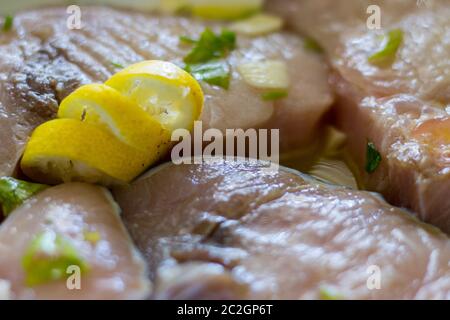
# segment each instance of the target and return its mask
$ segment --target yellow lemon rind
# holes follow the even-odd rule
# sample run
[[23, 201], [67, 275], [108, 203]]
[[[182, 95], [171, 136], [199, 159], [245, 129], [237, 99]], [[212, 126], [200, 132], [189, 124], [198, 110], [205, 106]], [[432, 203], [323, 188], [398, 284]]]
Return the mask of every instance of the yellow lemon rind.
[[89, 84], [81, 87], [75, 91], [63, 100], [59, 108], [58, 117], [74, 119], [104, 127], [116, 136], [121, 141], [128, 144], [133, 147], [147, 152], [152, 150], [156, 145], [168, 142], [170, 138], [169, 134], [158, 121], [153, 118], [132, 101], [121, 94], [116, 90], [103, 84]]
[[[131, 66], [112, 76], [105, 84], [115, 89], [132, 100], [144, 109], [154, 109], [152, 110], [145, 110], [151, 113], [152, 117], [159, 121], [164, 128], [171, 132], [178, 128], [182, 128], [192, 130], [193, 123], [200, 117], [203, 107], [204, 96], [201, 88], [198, 82], [189, 74], [180, 68], [170, 63], [159, 61], [145, 61]], [[174, 91], [174, 102], [182, 104], [182, 110], [169, 110], [169, 112], [161, 112], [158, 105], [149, 102], [151, 94], [158, 94], [158, 85], [161, 92], [167, 92]], [[174, 112], [178, 115], [175, 118], [169, 114]], [[137, 87], [135, 83], [141, 84]], [[147, 80], [147, 85], [143, 84]]]
[[34, 131], [28, 143], [21, 161], [21, 167], [23, 172], [32, 179], [43, 183], [54, 184], [65, 182], [78, 181], [102, 184], [106, 186], [127, 183], [131, 181], [159, 158], [160, 153], [145, 153], [123, 143], [108, 131], [91, 124], [72, 119], [56, 119], [43, 124]]

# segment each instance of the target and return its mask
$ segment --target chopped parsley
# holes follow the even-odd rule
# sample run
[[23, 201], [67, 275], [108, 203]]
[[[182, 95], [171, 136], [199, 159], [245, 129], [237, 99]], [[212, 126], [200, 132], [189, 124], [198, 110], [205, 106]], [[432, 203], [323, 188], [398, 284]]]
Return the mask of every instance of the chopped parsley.
[[267, 92], [262, 94], [262, 99], [265, 101], [271, 101], [280, 99], [284, 98], [288, 96], [288, 91], [286, 90], [281, 90], [277, 91], [273, 91]]
[[15, 179], [10, 177], [0, 177], [0, 202], [2, 206], [2, 211], [5, 216], [12, 212], [16, 208], [19, 206], [26, 200], [35, 194], [48, 187], [45, 185], [32, 183]]
[[101, 240], [101, 236], [99, 232], [93, 231], [86, 231], [82, 234], [84, 235], [84, 239], [94, 245]]
[[11, 30], [13, 26], [13, 20], [14, 20], [13, 16], [9, 15], [8, 15], [4, 18], [3, 31], [5, 31], [6, 32]]
[[323, 53], [323, 49], [320, 45], [315, 39], [311, 38], [305, 38], [304, 41], [304, 48], [310, 51], [318, 53]]
[[189, 37], [185, 36], [180, 36], [179, 38], [182, 43], [189, 44], [196, 44], [197, 42], [197, 40], [195, 40]]
[[199, 39], [197, 40], [190, 39], [186, 37], [182, 37], [180, 40], [184, 42], [188, 41], [192, 44], [194, 44], [194, 47], [188, 55], [184, 59], [184, 63], [202, 63], [207, 62], [211, 60], [226, 57], [230, 51], [236, 48], [236, 34], [233, 32], [225, 29], [217, 36], [210, 28], [206, 28], [204, 32], [201, 34]]
[[204, 81], [209, 84], [214, 85], [227, 89], [229, 88], [230, 80], [230, 69], [228, 65], [225, 61], [215, 60], [210, 62], [195, 64], [190, 64], [186, 65], [185, 70], [190, 73], [191, 73], [193, 77], [199, 81]]
[[380, 164], [382, 159], [381, 155], [372, 142], [368, 142], [367, 144], [366, 157], [366, 164], [365, 169], [367, 173], [372, 173], [376, 171]]
[[322, 288], [324, 287], [320, 288], [320, 293], [319, 291], [320, 299], [323, 300], [342, 300], [344, 299], [342, 295], [339, 294], [333, 290], [327, 289], [329, 288]]
[[403, 31], [400, 29], [394, 29], [389, 32], [387, 36], [387, 41], [383, 49], [375, 53], [368, 58], [369, 63], [379, 66], [385, 66], [390, 65], [394, 62], [398, 50], [403, 41]]
[[51, 231], [47, 231], [37, 235], [31, 242], [26, 250], [22, 260], [22, 266], [26, 275], [25, 284], [30, 287], [62, 279], [66, 276], [67, 268], [71, 266], [78, 266], [82, 272], [87, 271], [88, 267], [86, 263], [80, 256], [69, 240]]
[[229, 88], [229, 86], [231, 75], [231, 71], [227, 63], [221, 59], [226, 57], [230, 52], [236, 48], [236, 34], [233, 32], [225, 29], [221, 31], [221, 33], [216, 35], [211, 29], [206, 28], [198, 40], [193, 39], [185, 36], [180, 37], [180, 41], [194, 46], [188, 55], [184, 59], [185, 64], [186, 62], [185, 70], [193, 75], [198, 80], [227, 89]]
[[118, 69], [122, 69], [125, 67], [121, 64], [116, 62], [110, 61], [111, 65]]

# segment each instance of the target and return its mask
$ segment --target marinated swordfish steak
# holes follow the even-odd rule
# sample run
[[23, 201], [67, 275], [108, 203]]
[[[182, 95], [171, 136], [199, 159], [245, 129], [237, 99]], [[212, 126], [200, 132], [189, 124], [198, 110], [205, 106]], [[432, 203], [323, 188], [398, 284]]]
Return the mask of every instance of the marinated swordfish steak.
[[[338, 125], [349, 135], [349, 148], [366, 188], [383, 193], [388, 200], [396, 205], [408, 207], [417, 213], [420, 218], [450, 232], [450, 120], [450, 19], [450, 1], [426, 1], [420, 2], [404, 0], [380, 1], [283, 0], [269, 2], [270, 9], [284, 16], [293, 28], [316, 39], [324, 48], [335, 71], [330, 81], [340, 97], [336, 112]], [[393, 31], [401, 34], [402, 39], [395, 41], [400, 46], [391, 58], [393, 65], [375, 66], [369, 58], [384, 48]], [[366, 151], [369, 140], [383, 157], [380, 166], [372, 174], [365, 171], [367, 162]], [[368, 30], [367, 23], [369, 5], [378, 5], [381, 10], [381, 30]]]
[[62, 185], [44, 190], [12, 212], [0, 227], [0, 283], [3, 290], [0, 290], [0, 298], [19, 299], [145, 299], [150, 293], [150, 285], [148, 281], [144, 260], [135, 248], [119, 216], [118, 207], [106, 189], [82, 183]]
[[[68, 30], [67, 25], [67, 14], [65, 8], [56, 8], [25, 12], [17, 15], [14, 20], [14, 28], [9, 32], [0, 32], [0, 142], [0, 175], [10, 175], [13, 171], [29, 134], [37, 125], [53, 117], [62, 99], [82, 84], [105, 81], [120, 68], [136, 62], [153, 59], [170, 61], [180, 65], [193, 47], [181, 42], [180, 35], [197, 39], [208, 26], [218, 33], [228, 25], [219, 23], [210, 23], [178, 17], [161, 17], [112, 9], [104, 7], [82, 7], [82, 30]], [[252, 37], [237, 34], [237, 48], [226, 57], [232, 73], [229, 91], [202, 82], [206, 100], [202, 118], [204, 128], [230, 129], [239, 128], [280, 128], [281, 149], [303, 147], [316, 137], [320, 119], [334, 100], [329, 86], [327, 66], [317, 54], [306, 51], [301, 40], [295, 35], [283, 32], [276, 32], [268, 35]], [[238, 65], [267, 60], [280, 60], [286, 63], [290, 80], [289, 95], [284, 99], [273, 101], [264, 101], [261, 90], [252, 87], [244, 81], [237, 69]]]
[[197, 299], [203, 298], [230, 299], [327, 299], [331, 298], [352, 299], [450, 299], [450, 238], [436, 228], [420, 222], [403, 210], [391, 206], [376, 194], [323, 184], [299, 173], [286, 169], [275, 172], [266, 170], [261, 163], [215, 161], [197, 165], [176, 166], [169, 164], [155, 169], [129, 186], [115, 191], [116, 199], [123, 209], [123, 218], [132, 237], [150, 265], [150, 276], [155, 285], [154, 298]]

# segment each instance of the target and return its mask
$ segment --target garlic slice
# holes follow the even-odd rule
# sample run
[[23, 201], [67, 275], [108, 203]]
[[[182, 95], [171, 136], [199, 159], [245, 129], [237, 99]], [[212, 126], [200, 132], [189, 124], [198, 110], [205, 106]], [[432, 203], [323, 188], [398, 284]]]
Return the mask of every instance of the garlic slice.
[[185, 10], [195, 16], [208, 19], [232, 20], [239, 19], [246, 17], [261, 10], [263, 6], [263, 0], [160, 0], [160, 10], [166, 13], [175, 13], [181, 10]]
[[237, 67], [237, 70], [248, 84], [256, 88], [267, 89], [288, 89], [289, 85], [289, 78], [287, 66], [284, 61], [276, 60], [269, 60], [265, 61], [261, 61], [242, 64]]
[[239, 19], [249, 15], [250, 14], [260, 11], [263, 5], [263, 0], [189, 0], [192, 12], [194, 16], [196, 16], [208, 19], [223, 19], [228, 20]]
[[266, 14], [259, 14], [251, 17], [247, 19], [233, 23], [229, 29], [238, 33], [250, 36], [256, 36], [263, 35], [278, 31], [282, 28], [283, 24], [283, 20], [277, 16]]

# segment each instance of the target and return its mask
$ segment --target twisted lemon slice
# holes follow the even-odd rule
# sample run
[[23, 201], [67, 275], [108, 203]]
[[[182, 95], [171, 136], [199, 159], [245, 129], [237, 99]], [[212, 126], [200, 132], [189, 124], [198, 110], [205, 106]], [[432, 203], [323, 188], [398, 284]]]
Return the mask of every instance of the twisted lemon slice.
[[74, 181], [80, 181], [112, 186], [129, 182], [162, 157], [169, 150], [171, 132], [178, 128], [191, 129], [195, 120], [199, 118], [203, 105], [203, 94], [197, 81], [180, 68], [170, 63], [161, 61], [146, 61], [129, 67], [115, 75], [105, 84], [93, 84], [82, 86], [64, 99], [60, 106], [58, 114], [59, 119], [47, 122], [37, 128], [32, 135], [26, 147], [21, 163], [21, 168], [26, 175], [36, 181], [49, 184]]
[[199, 84], [190, 74], [173, 64], [168, 62], [153, 60], [155, 61], [146, 61], [132, 65], [113, 75], [105, 84], [115, 89], [125, 96], [128, 97], [154, 118], [166, 129], [170, 132], [178, 128], [192, 130], [194, 121], [199, 118], [203, 107], [203, 93]]
[[169, 132], [163, 128], [161, 124], [147, 113], [134, 102], [121, 94], [116, 90], [103, 84], [89, 84], [81, 87], [75, 91], [62, 101], [58, 113], [58, 118], [68, 118], [75, 119], [102, 127], [108, 130], [112, 133], [121, 141], [137, 149], [154, 154], [159, 151], [164, 151], [163, 148], [167, 146], [170, 139]]
[[99, 183], [106, 186], [119, 185], [130, 181], [144, 170], [151, 163], [158, 158], [158, 154], [145, 153], [118, 140], [112, 133], [95, 125], [72, 119], [56, 119], [43, 124], [34, 131], [27, 145], [21, 163], [21, 167], [24, 173], [33, 180], [49, 184], [54, 184], [73, 181], [80, 181], [92, 183]]

